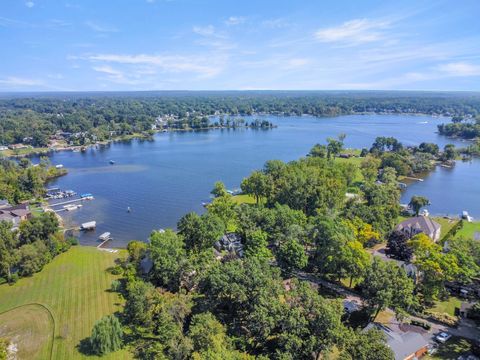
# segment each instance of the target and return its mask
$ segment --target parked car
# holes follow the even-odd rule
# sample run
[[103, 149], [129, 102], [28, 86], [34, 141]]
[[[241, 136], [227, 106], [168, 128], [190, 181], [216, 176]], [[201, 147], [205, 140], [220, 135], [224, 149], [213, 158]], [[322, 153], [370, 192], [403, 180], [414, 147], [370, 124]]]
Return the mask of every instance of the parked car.
[[452, 335], [446, 332], [440, 332], [435, 338], [438, 342], [443, 343], [447, 342], [452, 336]]

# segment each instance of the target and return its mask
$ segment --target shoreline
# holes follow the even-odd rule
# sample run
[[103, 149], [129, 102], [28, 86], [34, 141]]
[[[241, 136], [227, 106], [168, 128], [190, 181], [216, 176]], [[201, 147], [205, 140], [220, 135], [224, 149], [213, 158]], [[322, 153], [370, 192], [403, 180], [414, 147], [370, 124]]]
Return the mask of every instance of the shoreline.
[[[111, 143], [133, 140], [152, 140], [154, 135], [163, 132], [176, 132], [199, 131], [211, 130], [248, 128], [252, 129], [265, 130], [276, 128], [279, 126], [275, 124], [269, 127], [235, 126], [214, 126], [195, 129], [191, 128], [182, 129], [178, 128], [174, 128], [150, 130], [153, 134], [148, 134], [136, 133], [128, 135], [119, 136], [111, 139], [99, 141], [91, 144], [59, 147], [43, 148], [37, 148], [33, 147], [28, 150], [23, 148], [24, 153], [16, 154], [11, 149], [0, 151], [0, 157], [15, 159], [26, 157], [48, 155], [53, 152], [62, 151], [85, 151], [89, 148], [101, 145], [107, 145]], [[357, 115], [366, 116], [370, 115], [411, 116], [424, 116], [436, 118], [451, 118], [451, 116], [440, 115], [434, 115], [426, 113], [402, 112], [351, 112], [353, 113], [320, 115], [304, 114], [298, 115], [294, 114], [276, 113], [254, 113], [246, 115], [219, 114], [217, 115], [207, 115], [208, 118], [218, 118], [222, 116], [232, 118], [240, 118], [248, 116], [266, 116], [289, 117], [293, 116], [306, 117], [312, 117], [320, 119], [327, 118], [333, 118], [343, 116], [352, 116]], [[467, 142], [473, 141], [476, 139], [464, 139], [457, 137], [453, 137], [439, 134], [439, 135], [456, 140], [463, 140]]]

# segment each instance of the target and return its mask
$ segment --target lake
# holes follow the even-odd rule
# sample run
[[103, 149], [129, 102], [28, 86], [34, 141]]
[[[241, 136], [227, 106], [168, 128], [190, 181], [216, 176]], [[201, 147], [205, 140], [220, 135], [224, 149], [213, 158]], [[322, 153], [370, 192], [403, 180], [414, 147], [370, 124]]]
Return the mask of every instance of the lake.
[[[253, 170], [261, 168], [266, 160], [275, 159], [290, 161], [306, 155], [314, 143], [325, 142], [326, 137], [335, 137], [342, 133], [346, 133], [345, 146], [352, 148], [369, 147], [377, 136], [394, 136], [405, 145], [414, 145], [424, 141], [437, 143], [441, 147], [448, 143], [465, 144], [436, 134], [437, 125], [449, 119], [424, 116], [390, 115], [354, 115], [330, 118], [259, 116], [254, 118], [265, 118], [277, 125], [276, 129], [224, 129], [204, 131], [158, 133], [152, 141], [139, 141], [119, 142], [78, 153], [68, 151], [53, 153], [51, 157], [52, 164], [62, 164], [69, 170], [69, 174], [56, 180], [48, 186], [74, 190], [79, 193], [93, 193], [95, 200], [83, 202], [83, 207], [78, 210], [61, 213], [68, 225], [75, 225], [92, 220], [97, 221], [97, 231], [81, 233], [80, 242], [87, 245], [98, 244], [97, 237], [104, 231], [110, 231], [115, 240], [109, 246], [124, 247], [131, 239], [146, 240], [153, 229], [174, 227], [180, 217], [190, 211], [203, 212], [201, 202], [209, 200], [209, 193], [215, 181], [222, 180], [229, 189], [238, 188], [241, 180]], [[410, 185], [402, 197], [402, 202], [407, 202], [411, 195], [426, 195], [433, 204], [428, 208], [432, 214], [456, 214], [467, 209], [473, 217], [480, 217], [480, 183], [477, 178], [480, 173], [480, 161], [468, 163], [458, 163], [454, 170], [438, 168], [423, 181]], [[110, 160], [116, 161], [114, 165], [109, 164]], [[248, 122], [253, 118], [245, 117]]]

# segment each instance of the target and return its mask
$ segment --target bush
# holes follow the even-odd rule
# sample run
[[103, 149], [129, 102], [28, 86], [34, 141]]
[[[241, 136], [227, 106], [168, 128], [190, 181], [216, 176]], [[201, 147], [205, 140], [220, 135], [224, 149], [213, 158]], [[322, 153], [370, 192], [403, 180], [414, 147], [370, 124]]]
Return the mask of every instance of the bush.
[[431, 319], [438, 322], [451, 327], [455, 327], [457, 325], [458, 319], [456, 316], [452, 316], [448, 314], [444, 313], [440, 313], [428, 311], [424, 313]]
[[117, 266], [109, 268], [110, 273], [114, 275], [121, 275], [123, 272], [123, 268], [120, 266]]
[[121, 289], [121, 282], [118, 280], [113, 280], [111, 284], [111, 291], [115, 292], [119, 292]]
[[411, 325], [413, 325], [421, 327], [425, 329], [425, 330], [429, 330], [431, 329], [431, 325], [428, 323], [416, 320], [411, 320]]
[[79, 244], [79, 242], [77, 238], [73, 237], [68, 237], [66, 240], [66, 242], [70, 244], [71, 246], [75, 246]]

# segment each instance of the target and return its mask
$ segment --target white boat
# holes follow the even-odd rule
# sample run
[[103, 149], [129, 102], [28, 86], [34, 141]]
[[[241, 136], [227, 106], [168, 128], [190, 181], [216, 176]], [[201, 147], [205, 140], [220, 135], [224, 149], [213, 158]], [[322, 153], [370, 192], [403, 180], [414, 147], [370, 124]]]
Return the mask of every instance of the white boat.
[[64, 165], [63, 164], [59, 164], [55, 166], [55, 168], [60, 169], [64, 167]]
[[420, 214], [418, 215], [428, 217], [430, 215], [428, 210], [426, 209], [424, 209], [418, 213]]

